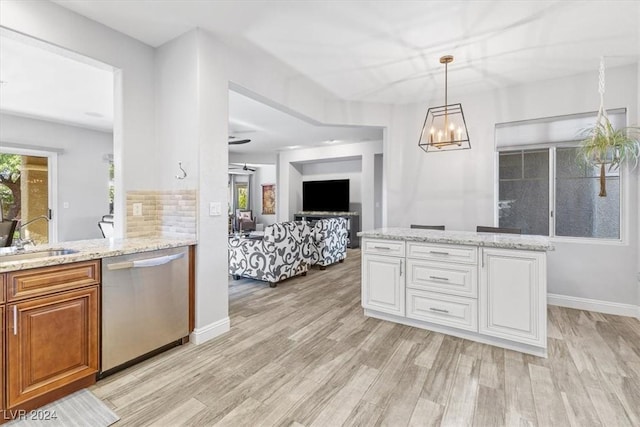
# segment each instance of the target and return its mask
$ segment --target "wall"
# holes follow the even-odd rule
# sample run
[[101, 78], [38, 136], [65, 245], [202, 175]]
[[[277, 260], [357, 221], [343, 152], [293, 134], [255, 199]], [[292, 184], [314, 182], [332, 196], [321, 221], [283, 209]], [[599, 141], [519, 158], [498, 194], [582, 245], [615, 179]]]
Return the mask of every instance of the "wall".
[[[274, 224], [276, 221], [277, 212], [279, 208], [276, 203], [276, 214], [270, 215], [266, 215], [262, 214], [262, 184], [276, 184], [276, 167], [275, 165], [266, 165], [264, 166], [257, 167], [253, 177], [251, 191], [252, 202], [251, 202], [253, 211], [256, 218], [256, 223], [261, 223], [265, 226]], [[276, 185], [276, 194], [278, 191], [278, 186]]]
[[[374, 182], [374, 155], [382, 153], [383, 145], [382, 141], [377, 141], [304, 149], [282, 152], [279, 157], [278, 178], [278, 183], [280, 190], [277, 195], [277, 202], [280, 206], [278, 213], [278, 221], [284, 221], [293, 218], [294, 214], [302, 209], [302, 180], [310, 180], [311, 176], [319, 177], [323, 176], [328, 177], [319, 179], [327, 179], [359, 175], [359, 191], [351, 190], [354, 194], [351, 200], [361, 202], [361, 228], [365, 230], [374, 228], [374, 211], [375, 187], [370, 184]], [[358, 158], [357, 163], [359, 174], [353, 172], [354, 164], [354, 158]], [[327, 166], [323, 166], [325, 161], [330, 161]]]
[[[451, 91], [451, 101], [462, 103], [471, 138], [472, 150], [425, 154], [420, 152], [416, 144], [426, 109], [425, 105], [395, 106], [390, 138], [395, 149], [385, 151], [389, 226], [407, 226], [413, 222], [444, 223], [448, 229], [473, 230], [477, 224], [494, 224], [495, 175], [494, 127], [497, 123], [593, 111], [599, 107], [597, 65], [594, 63], [594, 72], [561, 79], [540, 82], [483, 93], [463, 95]], [[637, 272], [638, 268], [638, 169], [627, 176], [623, 198], [628, 217], [624, 225], [625, 242], [611, 244], [557, 241], [555, 251], [548, 254], [548, 285], [550, 294], [607, 301], [622, 305], [638, 300]], [[607, 69], [606, 108], [627, 107], [629, 120], [632, 124], [638, 116], [638, 89], [637, 66]]]
[[[198, 187], [199, 165], [197, 156], [198, 136], [198, 70], [197, 31], [192, 31], [168, 42], [156, 49], [155, 60], [155, 107], [157, 146], [157, 163], [159, 174], [156, 186], [168, 190], [194, 190]], [[177, 180], [176, 176], [183, 176], [178, 166], [179, 161], [187, 174], [186, 178]]]
[[381, 228], [383, 224], [382, 216], [383, 194], [383, 184], [384, 180], [383, 173], [383, 154], [376, 154], [374, 157], [374, 228]]
[[[57, 206], [52, 207], [58, 223], [58, 241], [67, 241], [102, 237], [97, 224], [102, 216], [109, 213], [108, 187], [109, 175], [109, 164], [103, 157], [113, 153], [113, 134], [78, 127], [6, 114], [0, 114], [0, 145], [21, 146], [25, 148], [48, 150], [64, 150], [58, 156], [58, 199]], [[64, 208], [64, 203], [68, 203], [68, 208]]]

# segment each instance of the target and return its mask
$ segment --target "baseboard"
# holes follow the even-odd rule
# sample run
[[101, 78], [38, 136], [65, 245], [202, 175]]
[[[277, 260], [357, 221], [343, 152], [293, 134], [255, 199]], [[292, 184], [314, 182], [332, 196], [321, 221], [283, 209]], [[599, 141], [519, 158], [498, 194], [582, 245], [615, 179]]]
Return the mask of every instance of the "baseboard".
[[616, 315], [640, 318], [640, 306], [606, 301], [583, 298], [556, 294], [548, 294], [547, 297], [548, 304], [558, 306], [584, 310]]
[[221, 335], [229, 331], [230, 329], [230, 321], [229, 317], [225, 318], [205, 326], [201, 328], [196, 327], [190, 335], [189, 340], [196, 345], [204, 343]]

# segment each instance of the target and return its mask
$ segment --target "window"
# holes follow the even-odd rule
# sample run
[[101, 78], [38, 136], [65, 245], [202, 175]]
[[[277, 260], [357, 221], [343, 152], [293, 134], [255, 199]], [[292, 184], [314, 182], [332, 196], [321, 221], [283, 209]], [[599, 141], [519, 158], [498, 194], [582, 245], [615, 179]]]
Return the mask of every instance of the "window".
[[531, 151], [523, 151], [500, 153], [499, 162], [499, 227], [509, 227], [520, 228], [526, 234], [548, 235], [549, 228], [549, 150], [533, 150]]
[[599, 168], [583, 164], [577, 160], [577, 148], [560, 145], [547, 148], [511, 151], [500, 151], [499, 156], [499, 198], [498, 207], [500, 227], [513, 227], [520, 228], [524, 234], [611, 239], [620, 239], [620, 176], [618, 171], [608, 171], [606, 177], [607, 197], [599, 197]]
[[576, 160], [577, 148], [556, 148], [556, 177], [555, 181], [556, 201], [555, 235], [562, 236], [620, 239], [620, 178], [618, 170], [606, 172], [607, 197], [599, 197], [599, 168], [589, 165], [579, 164]]
[[236, 205], [237, 209], [245, 210], [249, 208], [249, 202], [248, 183], [236, 183], [236, 192], [237, 196]]

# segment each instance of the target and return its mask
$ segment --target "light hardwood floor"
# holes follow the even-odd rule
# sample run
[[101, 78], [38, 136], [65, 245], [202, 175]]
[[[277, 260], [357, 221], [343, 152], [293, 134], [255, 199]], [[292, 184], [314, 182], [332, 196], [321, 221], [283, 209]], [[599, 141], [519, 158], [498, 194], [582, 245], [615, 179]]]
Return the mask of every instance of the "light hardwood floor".
[[230, 283], [231, 332], [198, 347], [190, 344], [170, 351], [99, 382], [92, 390], [122, 417], [116, 426], [132, 425], [325, 426], [355, 425], [424, 426], [432, 425], [531, 426], [640, 426], [640, 320], [556, 307], [549, 307], [549, 359], [543, 359], [436, 333], [364, 317], [360, 305], [360, 251], [350, 249], [346, 262], [328, 267], [324, 272], [313, 268], [307, 276], [287, 280], [274, 289], [265, 284], [244, 279]]

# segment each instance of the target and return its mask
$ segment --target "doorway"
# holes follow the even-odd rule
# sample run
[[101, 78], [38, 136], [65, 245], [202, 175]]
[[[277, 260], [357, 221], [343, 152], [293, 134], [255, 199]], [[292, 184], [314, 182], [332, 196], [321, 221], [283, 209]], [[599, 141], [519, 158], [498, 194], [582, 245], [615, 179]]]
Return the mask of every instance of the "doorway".
[[19, 220], [20, 224], [16, 232], [16, 236], [31, 240], [34, 244], [56, 243], [56, 222], [53, 218], [51, 206], [56, 198], [55, 190], [56, 184], [57, 153], [32, 150], [14, 149], [2, 147], [0, 151], [0, 209], [5, 220]]

